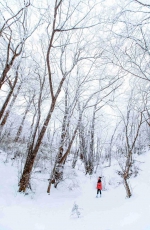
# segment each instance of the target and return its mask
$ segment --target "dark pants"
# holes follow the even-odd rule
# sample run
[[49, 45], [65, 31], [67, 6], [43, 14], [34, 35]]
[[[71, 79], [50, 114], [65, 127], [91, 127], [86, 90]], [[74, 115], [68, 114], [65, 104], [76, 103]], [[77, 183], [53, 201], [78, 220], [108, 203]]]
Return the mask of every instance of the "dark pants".
[[99, 189], [97, 189], [97, 196], [100, 192], [101, 195], [101, 190]]

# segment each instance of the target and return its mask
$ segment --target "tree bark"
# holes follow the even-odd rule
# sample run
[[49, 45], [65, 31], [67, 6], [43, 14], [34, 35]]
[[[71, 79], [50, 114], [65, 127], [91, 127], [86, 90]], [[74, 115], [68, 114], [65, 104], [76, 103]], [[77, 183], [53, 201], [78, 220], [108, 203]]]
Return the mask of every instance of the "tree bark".
[[11, 85], [11, 89], [7, 96], [5, 101], [1, 109], [0, 114], [0, 120], [1, 120], [7, 106], [14, 91], [15, 87], [17, 83], [18, 77], [18, 69], [16, 72], [16, 76], [12, 86]]
[[3, 118], [1, 124], [1, 126], [4, 126], [6, 123], [9, 116], [11, 110], [15, 102], [21, 88], [22, 83], [20, 83], [20, 85], [18, 87], [17, 91], [13, 97], [8, 109], [6, 112], [6, 113]]
[[28, 104], [23, 117], [20, 125], [17, 132], [16, 136], [14, 140], [14, 142], [17, 142], [19, 139], [21, 135], [23, 128], [26, 117], [29, 111], [30, 105], [30, 103]]
[[30, 178], [31, 173], [36, 156], [38, 151], [41, 144], [41, 142], [45, 133], [46, 129], [51, 118], [51, 116], [55, 106], [55, 102], [52, 104], [46, 119], [43, 125], [39, 135], [36, 143], [34, 149], [33, 148], [33, 143], [30, 144], [26, 161], [23, 172], [22, 176], [20, 180], [19, 187], [19, 192], [25, 192], [25, 191], [29, 184]]
[[124, 183], [126, 191], [127, 197], [130, 198], [132, 196], [130, 188], [126, 178], [124, 178]]

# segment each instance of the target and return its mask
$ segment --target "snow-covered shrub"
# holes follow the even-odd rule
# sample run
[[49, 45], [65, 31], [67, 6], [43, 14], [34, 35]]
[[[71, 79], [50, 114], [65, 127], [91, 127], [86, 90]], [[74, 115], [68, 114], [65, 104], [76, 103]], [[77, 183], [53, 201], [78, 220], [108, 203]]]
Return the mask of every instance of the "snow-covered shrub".
[[60, 184], [61, 188], [62, 186], [66, 188], [67, 188], [71, 191], [73, 191], [73, 190], [78, 188], [79, 187], [79, 183], [78, 178], [76, 172], [76, 170], [74, 169], [72, 169], [72, 167], [66, 165], [64, 168], [63, 175], [63, 179]]
[[71, 212], [71, 216], [77, 217], [77, 218], [81, 217], [82, 213], [81, 212], [82, 209], [80, 208], [79, 207], [75, 202], [74, 204]]

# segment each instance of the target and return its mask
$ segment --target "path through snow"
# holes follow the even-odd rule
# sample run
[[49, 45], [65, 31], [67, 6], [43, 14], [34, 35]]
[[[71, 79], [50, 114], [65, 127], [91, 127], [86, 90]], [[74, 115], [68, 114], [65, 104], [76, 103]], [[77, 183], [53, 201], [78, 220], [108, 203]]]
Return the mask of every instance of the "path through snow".
[[[123, 185], [103, 192], [101, 198], [96, 198], [96, 182], [94, 177], [90, 179], [79, 173], [80, 183], [81, 188], [74, 191], [57, 190], [52, 189], [51, 195], [49, 196], [45, 193], [47, 184], [41, 184], [40, 190], [31, 198], [31, 196], [24, 196], [21, 194], [17, 193], [17, 170], [9, 164], [4, 164], [2, 158], [0, 161], [0, 230], [77, 230], [150, 230], [150, 169], [149, 165], [150, 159], [150, 153], [141, 156], [141, 160], [146, 162], [140, 166], [142, 170], [137, 178], [132, 179], [131, 183], [132, 185], [134, 195], [129, 199], [125, 199], [125, 191]], [[71, 210], [75, 201], [81, 210], [82, 217], [78, 218], [75, 216], [71, 216], [71, 211]]]

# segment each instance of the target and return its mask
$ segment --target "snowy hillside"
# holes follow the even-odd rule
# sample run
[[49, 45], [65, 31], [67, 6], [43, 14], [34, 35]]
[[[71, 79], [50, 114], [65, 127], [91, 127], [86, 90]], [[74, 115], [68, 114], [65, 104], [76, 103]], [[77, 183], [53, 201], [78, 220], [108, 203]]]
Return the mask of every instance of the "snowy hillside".
[[[59, 187], [56, 189], [52, 188], [51, 195], [47, 195], [45, 191], [46, 191], [47, 182], [42, 181], [38, 181], [38, 189], [35, 194], [24, 195], [17, 192], [18, 173], [16, 167], [11, 162], [5, 163], [4, 162], [5, 153], [1, 152], [0, 163], [0, 230], [50, 230], [48, 229], [57, 230], [95, 230], [150, 230], [150, 169], [149, 165], [150, 159], [150, 153], [148, 152], [139, 157], [139, 159], [142, 163], [140, 165], [140, 171], [138, 176], [130, 181], [132, 189], [133, 195], [130, 199], [125, 198], [126, 194], [123, 185], [115, 187], [110, 185], [107, 190], [102, 192], [102, 198], [96, 198], [96, 188], [97, 175], [90, 177], [86, 177], [77, 170], [76, 169], [78, 184], [79, 186], [70, 191], [64, 187]], [[110, 168], [106, 168], [103, 173], [106, 178], [110, 177], [115, 179], [116, 175], [112, 169], [111, 172], [115, 175], [110, 175]], [[79, 219], [75, 211], [72, 210], [75, 203], [77, 206], [77, 210], [80, 214]]]

